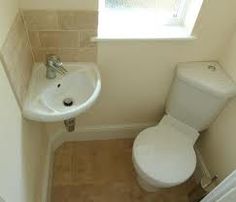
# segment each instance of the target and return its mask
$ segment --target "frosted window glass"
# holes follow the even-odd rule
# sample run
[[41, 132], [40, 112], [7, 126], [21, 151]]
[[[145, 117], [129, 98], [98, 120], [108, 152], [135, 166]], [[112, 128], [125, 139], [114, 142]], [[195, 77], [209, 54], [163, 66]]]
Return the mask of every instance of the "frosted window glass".
[[5, 202], [1, 197], [0, 195], [0, 202]]
[[180, 0], [105, 0], [105, 2], [106, 8], [119, 9], [143, 9], [141, 8], [150, 9], [167, 9], [167, 10], [171, 9], [175, 9], [176, 5], [179, 1]]
[[203, 0], [98, 0], [99, 4], [99, 14], [98, 33], [98, 37], [106, 39], [107, 38], [118, 38], [116, 39], [125, 38], [153, 38], [158, 37], [169, 38], [178, 38], [189, 36], [192, 31], [194, 25], [201, 7]]

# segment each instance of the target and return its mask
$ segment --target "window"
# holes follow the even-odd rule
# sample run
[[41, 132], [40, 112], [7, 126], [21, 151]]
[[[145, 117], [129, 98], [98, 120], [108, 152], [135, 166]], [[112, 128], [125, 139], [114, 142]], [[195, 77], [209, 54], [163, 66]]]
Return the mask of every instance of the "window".
[[99, 0], [99, 15], [98, 38], [156, 38], [160, 37], [169, 38], [174, 38], [190, 36], [195, 22], [202, 4], [202, 0]]

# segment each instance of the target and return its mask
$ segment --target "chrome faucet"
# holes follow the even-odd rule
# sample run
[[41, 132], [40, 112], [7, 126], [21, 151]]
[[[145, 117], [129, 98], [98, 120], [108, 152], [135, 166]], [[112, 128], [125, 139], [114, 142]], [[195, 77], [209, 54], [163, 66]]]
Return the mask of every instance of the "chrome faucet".
[[46, 66], [47, 67], [46, 74], [46, 78], [51, 79], [57, 78], [56, 77], [56, 73], [58, 73], [62, 75], [64, 75], [67, 71], [64, 67], [64, 66], [59, 57], [55, 55], [50, 55], [47, 57]]

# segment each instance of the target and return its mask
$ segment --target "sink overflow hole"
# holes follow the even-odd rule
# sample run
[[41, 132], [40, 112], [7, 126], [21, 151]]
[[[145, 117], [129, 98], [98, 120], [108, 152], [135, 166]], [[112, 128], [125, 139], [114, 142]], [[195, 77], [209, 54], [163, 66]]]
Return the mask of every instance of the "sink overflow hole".
[[61, 84], [58, 84], [57, 87], [60, 88]]
[[64, 106], [69, 107], [73, 105], [73, 100], [71, 98], [67, 98], [63, 100], [63, 102]]

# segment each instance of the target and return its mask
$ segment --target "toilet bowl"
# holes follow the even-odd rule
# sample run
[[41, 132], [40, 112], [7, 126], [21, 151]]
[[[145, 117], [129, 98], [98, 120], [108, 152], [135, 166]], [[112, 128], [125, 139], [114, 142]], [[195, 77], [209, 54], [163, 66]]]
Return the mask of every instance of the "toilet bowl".
[[169, 93], [166, 105], [166, 114], [159, 123], [158, 125], [144, 130], [137, 136], [134, 142], [132, 156], [134, 165], [137, 175], [137, 181], [142, 188], [147, 191], [156, 191], [161, 188], [169, 188], [181, 184], [190, 178], [194, 171], [196, 166], [196, 155], [193, 147], [199, 135], [198, 131], [202, 131], [208, 128], [225, 106], [228, 100], [236, 94], [236, 85], [231, 79], [223, 70], [217, 62], [193, 62], [189, 63], [184, 63], [177, 65], [176, 74]]
[[189, 179], [193, 173], [195, 169], [196, 165], [196, 155], [193, 146], [199, 135], [198, 131], [179, 121], [169, 115], [165, 115], [158, 125], [154, 127], [148, 128], [141, 132], [135, 140], [133, 148], [133, 161], [135, 169], [138, 175], [137, 180], [141, 187], [147, 191], [156, 191], [160, 188], [168, 188], [182, 183]]

